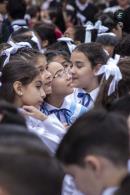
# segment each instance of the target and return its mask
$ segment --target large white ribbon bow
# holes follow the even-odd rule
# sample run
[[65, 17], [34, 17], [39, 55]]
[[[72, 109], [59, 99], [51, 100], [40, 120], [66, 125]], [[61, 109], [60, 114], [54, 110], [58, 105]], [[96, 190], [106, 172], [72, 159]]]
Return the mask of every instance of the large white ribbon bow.
[[90, 21], [87, 22], [86, 25], [84, 25], [86, 31], [85, 36], [85, 43], [87, 43], [91, 42], [92, 36], [91, 31], [95, 29], [98, 31], [98, 34], [103, 33], [109, 30], [109, 28], [105, 26], [103, 26], [101, 21], [99, 19], [95, 24], [94, 26], [93, 23]]
[[3, 67], [8, 63], [10, 58], [11, 54], [15, 54], [18, 50], [19, 49], [25, 47], [27, 47], [32, 48], [30, 44], [28, 42], [24, 42], [14, 43], [13, 41], [9, 41], [8, 44], [12, 45], [11, 46], [10, 48], [6, 49], [1, 52], [1, 56], [5, 55], [6, 57], [5, 61], [4, 62]]
[[110, 84], [108, 92], [108, 96], [109, 96], [115, 91], [116, 87], [117, 86], [119, 81], [122, 79], [122, 75], [120, 70], [118, 66], [117, 65], [119, 61], [120, 57], [119, 55], [115, 55], [115, 56], [114, 60], [113, 58], [109, 58], [109, 60], [108, 60], [106, 65], [102, 65], [98, 72], [95, 74], [98, 75], [104, 74], [105, 79], [108, 80], [110, 76], [113, 76], [113, 78]]

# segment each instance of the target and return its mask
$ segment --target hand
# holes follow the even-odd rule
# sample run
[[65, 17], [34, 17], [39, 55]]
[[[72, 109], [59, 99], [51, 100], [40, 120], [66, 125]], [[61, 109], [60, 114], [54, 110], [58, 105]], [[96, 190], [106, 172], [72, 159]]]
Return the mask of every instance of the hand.
[[35, 107], [33, 106], [23, 106], [24, 114], [28, 116], [31, 116], [39, 120], [43, 121], [48, 118], [47, 117], [45, 114], [44, 114], [39, 110]]

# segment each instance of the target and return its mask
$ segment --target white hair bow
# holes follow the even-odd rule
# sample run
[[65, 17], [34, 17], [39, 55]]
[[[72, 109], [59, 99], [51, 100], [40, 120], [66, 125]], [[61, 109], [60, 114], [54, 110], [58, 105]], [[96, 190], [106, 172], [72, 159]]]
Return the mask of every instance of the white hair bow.
[[41, 51], [42, 50], [41, 45], [39, 40], [33, 31], [32, 32], [32, 36], [31, 40], [36, 43], [39, 51]]
[[56, 40], [60, 42], [61, 41], [67, 42], [66, 43], [69, 49], [69, 50], [71, 54], [72, 52], [76, 47], [76, 45], [74, 44], [72, 39], [67, 37], [63, 37], [59, 38]]
[[85, 26], [84, 24], [85, 30], [86, 28], [85, 39], [85, 43], [87, 43], [91, 42], [92, 36], [91, 31], [95, 29], [98, 31], [98, 34], [103, 33], [107, 31], [108, 31], [109, 28], [105, 26], [103, 26], [101, 21], [99, 19], [95, 24], [94, 26], [93, 23], [90, 21], [87, 22]]
[[108, 31], [109, 29], [109, 28], [101, 24], [103, 23], [99, 20], [95, 23], [95, 27], [98, 31], [98, 34], [104, 33]]
[[114, 60], [113, 58], [109, 58], [109, 60], [108, 60], [106, 65], [102, 65], [98, 72], [95, 74], [98, 75], [104, 74], [105, 79], [108, 80], [109, 77], [112, 76], [113, 76], [113, 78], [110, 84], [108, 92], [108, 96], [109, 96], [115, 91], [116, 87], [117, 86], [119, 81], [122, 79], [122, 75], [120, 70], [118, 66], [117, 65], [119, 61], [120, 57], [119, 55], [115, 55], [115, 56]]
[[8, 44], [12, 45], [11, 46], [10, 48], [6, 49], [5, 50], [1, 52], [1, 56], [5, 55], [6, 57], [6, 58], [4, 62], [3, 67], [8, 63], [10, 58], [11, 54], [15, 54], [18, 50], [19, 49], [25, 47], [27, 47], [32, 48], [30, 44], [28, 42], [24, 42], [14, 43], [13, 41], [9, 41]]

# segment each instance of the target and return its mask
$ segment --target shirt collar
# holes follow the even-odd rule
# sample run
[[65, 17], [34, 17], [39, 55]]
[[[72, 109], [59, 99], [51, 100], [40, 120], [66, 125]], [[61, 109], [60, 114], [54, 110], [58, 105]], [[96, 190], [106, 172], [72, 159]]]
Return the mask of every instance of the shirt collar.
[[87, 8], [88, 4], [88, 2], [84, 3], [86, 4], [81, 4], [79, 0], [76, 0], [76, 4], [78, 8], [82, 11], [83, 11]]
[[[95, 101], [97, 97], [99, 91], [99, 87], [97, 87], [97, 88], [93, 90], [89, 93], [87, 94], [91, 94], [90, 95], [93, 101]], [[77, 90], [76, 88], [77, 94], [80, 93], [86, 93], [86, 91], [84, 89], [80, 88], [78, 88]]]
[[115, 191], [119, 188], [117, 187], [109, 187], [111, 188], [107, 188], [106, 191], [105, 189], [102, 195], [114, 195]]
[[22, 19], [18, 19], [13, 21], [12, 20], [11, 25], [27, 25], [26, 20]]
[[89, 93], [93, 101], [95, 101], [97, 97], [99, 91], [99, 87], [97, 87], [97, 88], [93, 90]]
[[58, 109], [57, 110], [65, 108], [65, 109], [69, 109], [70, 107], [70, 101], [67, 101], [67, 99], [64, 99], [64, 101], [61, 107], [59, 108], [52, 105], [46, 102], [44, 102], [44, 106], [48, 109], [46, 110], [50, 111], [54, 109]]

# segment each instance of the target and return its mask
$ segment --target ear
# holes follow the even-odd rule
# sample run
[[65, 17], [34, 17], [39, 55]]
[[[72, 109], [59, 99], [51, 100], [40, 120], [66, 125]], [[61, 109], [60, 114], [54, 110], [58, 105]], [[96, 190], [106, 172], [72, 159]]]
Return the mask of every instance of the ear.
[[99, 173], [101, 169], [100, 159], [96, 156], [92, 155], [88, 155], [87, 157], [86, 155], [85, 162], [87, 167], [89, 167], [89, 169], [90, 169], [96, 173]]
[[102, 65], [101, 64], [97, 64], [93, 69], [94, 76], [95, 74], [95, 73], [99, 72], [98, 71]]
[[48, 44], [48, 40], [44, 40], [42, 43], [42, 47], [45, 48], [47, 47], [49, 43]]
[[22, 96], [23, 94], [23, 87], [21, 82], [19, 81], [15, 81], [13, 85], [13, 88], [15, 92], [18, 96]]
[[0, 195], [7, 195], [8, 193], [7, 189], [1, 185], [0, 188]]

